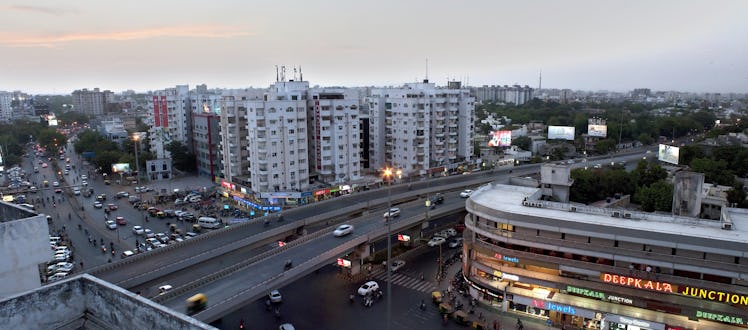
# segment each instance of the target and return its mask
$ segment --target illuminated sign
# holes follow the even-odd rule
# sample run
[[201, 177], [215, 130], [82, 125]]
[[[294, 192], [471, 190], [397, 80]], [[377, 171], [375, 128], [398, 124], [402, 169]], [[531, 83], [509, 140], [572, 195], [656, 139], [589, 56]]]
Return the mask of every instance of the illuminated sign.
[[589, 136], [598, 137], [603, 137], [603, 138], [607, 136], [607, 126], [605, 125], [594, 125], [590, 124], [589, 126], [588, 124], [588, 134]]
[[350, 268], [351, 266], [351, 261], [341, 258], [337, 258], [337, 265], [343, 267]]
[[725, 302], [733, 304], [737, 304], [748, 305], [748, 296], [729, 293], [686, 286], [681, 286], [683, 287], [679, 287], [678, 292], [683, 295], [686, 296], [708, 300], [714, 301]]
[[407, 242], [411, 240], [411, 237], [409, 235], [399, 234], [397, 236], [398, 241]]
[[112, 172], [117, 173], [130, 172], [130, 167], [128, 163], [115, 163], [117, 164], [112, 164]]
[[584, 296], [605, 300], [606, 298], [605, 293], [597, 291], [581, 288], [576, 287], [567, 285], [565, 290], [569, 293], [571, 293]]
[[569, 140], [573, 141], [575, 134], [575, 127], [561, 126], [548, 126], [548, 139], [558, 139]]
[[491, 133], [491, 138], [488, 143], [488, 147], [496, 147], [511, 146], [511, 131], [495, 131]]
[[503, 279], [514, 281], [519, 281], [519, 277], [516, 275], [504, 273], [501, 276], [502, 280]]
[[696, 317], [698, 318], [710, 320], [720, 322], [739, 325], [747, 325], [746, 320], [741, 317], [739, 317], [728, 315], [697, 310], [696, 313]]
[[538, 300], [534, 299], [532, 302], [532, 306], [535, 307], [551, 311], [555, 311], [571, 315], [576, 315], [576, 311], [574, 306], [565, 305], [559, 304], [552, 302], [547, 302], [542, 300]]
[[286, 243], [282, 241], [278, 241], [278, 246], [281, 247], [285, 246], [286, 244]]
[[608, 295], [607, 300], [613, 302], [632, 305], [633, 303], [633, 299], [625, 297], [616, 296], [612, 295]]
[[660, 144], [659, 147], [658, 159], [661, 161], [677, 165], [679, 162], [679, 147], [676, 147], [668, 145]]
[[511, 257], [503, 255], [497, 253], [493, 256], [497, 259], [498, 259], [509, 262], [515, 263], [519, 263], [519, 259], [516, 257]]
[[601, 276], [601, 280], [606, 283], [610, 283], [641, 289], [645, 289], [662, 292], [674, 293], [674, 285], [664, 282], [654, 281], [637, 278], [610, 274], [604, 272]]
[[235, 190], [235, 184], [229, 182], [223, 181], [221, 181], [221, 186], [228, 189], [233, 190]]

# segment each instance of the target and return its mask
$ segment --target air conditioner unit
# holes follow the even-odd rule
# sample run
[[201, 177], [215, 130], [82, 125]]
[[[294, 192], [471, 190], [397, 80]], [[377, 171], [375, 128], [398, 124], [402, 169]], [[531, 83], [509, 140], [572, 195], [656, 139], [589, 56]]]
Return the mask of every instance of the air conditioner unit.
[[722, 223], [721, 228], [724, 230], [732, 230], [732, 224], [730, 223]]
[[531, 204], [529, 201], [525, 200], [523, 200], [522, 205], [525, 206], [530, 206]]
[[574, 206], [571, 206], [570, 208], [570, 212], [576, 212], [577, 210], [578, 209]]
[[627, 219], [630, 219], [632, 215], [632, 214], [627, 212], [623, 214], [623, 217]]
[[539, 202], [537, 204], [536, 202], [536, 207], [541, 208], [543, 207], [543, 204]]
[[612, 213], [612, 217], [620, 217], [621, 215], [619, 211], [615, 211]]

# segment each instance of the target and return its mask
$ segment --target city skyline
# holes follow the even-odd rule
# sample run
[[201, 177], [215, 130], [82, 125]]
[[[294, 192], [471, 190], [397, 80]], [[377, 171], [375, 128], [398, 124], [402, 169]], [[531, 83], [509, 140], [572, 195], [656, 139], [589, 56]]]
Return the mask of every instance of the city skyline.
[[146, 91], [186, 84], [192, 86], [204, 83], [211, 88], [267, 88], [276, 78], [276, 66], [287, 66], [286, 78], [293, 77], [293, 66], [300, 67], [310, 84], [324, 86], [396, 86], [426, 78], [428, 62], [428, 79], [442, 86], [449, 80], [459, 80], [472, 86], [521, 84], [537, 88], [541, 69], [544, 88], [623, 91], [639, 88], [693, 92], [745, 93], [748, 85], [748, 43], [748, 23], [740, 16], [748, 10], [748, 2], [736, 1], [628, 1], [623, 4], [581, 0], [561, 2], [533, 1], [520, 3], [484, 1], [471, 2], [469, 6], [456, 6], [440, 1], [353, 3], [338, 1], [276, 3], [270, 2], [247, 3], [230, 0], [207, 3], [192, 1], [161, 1], [141, 6], [81, 1], [35, 1], [33, 5], [8, 2], [0, 3], [0, 17], [6, 24], [0, 35], [0, 50], [4, 55], [0, 70], [0, 90], [19, 90], [35, 94], [67, 94], [79, 88]]

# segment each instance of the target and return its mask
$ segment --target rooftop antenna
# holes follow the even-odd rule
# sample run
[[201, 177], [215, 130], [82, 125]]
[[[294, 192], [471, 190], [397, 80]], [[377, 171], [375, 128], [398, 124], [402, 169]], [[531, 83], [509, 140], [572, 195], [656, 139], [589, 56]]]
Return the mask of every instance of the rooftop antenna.
[[540, 69], [539, 76], [539, 80], [538, 91], [540, 91], [542, 87], [542, 69]]
[[286, 69], [284, 64], [282, 67], [281, 65], [281, 81], [285, 82], [286, 81], [285, 74]]
[[276, 82], [279, 82], [279, 76], [278, 65], [275, 65], [276, 73]]
[[429, 79], [428, 81], [428, 59], [426, 56], [425, 63], [426, 67], [424, 68], [426, 69], [425, 72], [425, 76], [424, 83], [428, 83]]
[[299, 67], [299, 76], [300, 74], [299, 80], [302, 81], [303, 81], [303, 75], [300, 64]]
[[293, 78], [295, 82], [297, 79], [296, 80], [297, 76], [297, 69], [295, 65], [294, 65], [293, 69], [294, 71]]

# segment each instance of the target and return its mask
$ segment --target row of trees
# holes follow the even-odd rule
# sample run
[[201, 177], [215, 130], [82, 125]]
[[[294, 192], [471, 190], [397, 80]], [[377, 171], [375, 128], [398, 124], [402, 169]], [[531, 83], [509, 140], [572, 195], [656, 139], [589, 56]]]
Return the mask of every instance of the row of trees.
[[51, 153], [55, 153], [67, 143], [67, 137], [58, 132], [55, 128], [49, 127], [44, 123], [25, 121], [17, 121], [11, 124], [0, 124], [0, 145], [3, 150], [3, 164], [7, 167], [11, 167], [15, 165], [20, 164], [22, 160], [21, 156], [28, 151], [24, 146], [28, 143], [34, 141]]

